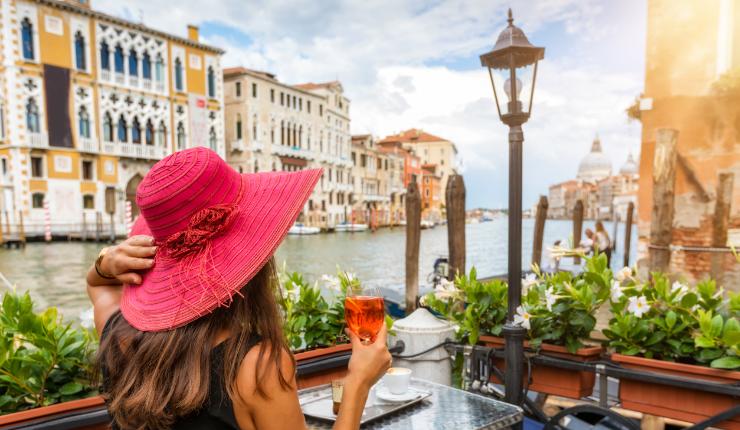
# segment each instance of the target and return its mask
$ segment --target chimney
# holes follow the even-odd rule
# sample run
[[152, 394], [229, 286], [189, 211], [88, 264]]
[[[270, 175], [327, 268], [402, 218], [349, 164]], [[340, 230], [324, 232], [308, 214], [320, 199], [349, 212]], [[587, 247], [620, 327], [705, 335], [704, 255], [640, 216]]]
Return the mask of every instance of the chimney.
[[188, 39], [193, 42], [195, 43], [199, 43], [199, 27], [195, 25], [190, 24], [187, 26], [188, 32]]

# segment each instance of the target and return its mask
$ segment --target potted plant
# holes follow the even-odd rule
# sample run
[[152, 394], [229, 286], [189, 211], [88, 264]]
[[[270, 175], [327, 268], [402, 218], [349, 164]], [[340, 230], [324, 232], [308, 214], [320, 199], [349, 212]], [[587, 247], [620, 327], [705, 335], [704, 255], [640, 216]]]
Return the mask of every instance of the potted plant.
[[[726, 295], [712, 280], [700, 282], [692, 289], [682, 282], [670, 282], [667, 276], [654, 272], [651, 282], [643, 282], [631, 277], [622, 284], [613, 284], [610, 302], [613, 317], [604, 333], [608, 340], [608, 345], [613, 349], [612, 360], [628, 368], [711, 381], [721, 384], [738, 384], [740, 380], [740, 295]], [[724, 411], [737, 404], [737, 399], [731, 396], [704, 392], [678, 387], [643, 382], [636, 379], [621, 379], [619, 397], [625, 408], [691, 422], [698, 422]], [[740, 416], [717, 425], [721, 428], [740, 429]]]
[[103, 406], [103, 399], [97, 395], [97, 381], [93, 378], [92, 357], [96, 349], [97, 342], [93, 333], [83, 328], [77, 328], [64, 323], [53, 306], [39, 313], [34, 312], [32, 300], [28, 293], [20, 294], [10, 290], [3, 297], [0, 313], [0, 416], [0, 426], [16, 424], [52, 415], [58, 415]]
[[[602, 352], [602, 347], [585, 345], [584, 341], [589, 338], [596, 322], [595, 313], [608, 297], [612, 273], [606, 266], [604, 255], [588, 259], [583, 273], [575, 276], [567, 272], [544, 274], [534, 267], [534, 273], [525, 279], [521, 306], [517, 310], [515, 321], [527, 329], [527, 341], [525, 345], [529, 350], [548, 355], [579, 361], [588, 361], [598, 359]], [[499, 280], [487, 282], [478, 281], [474, 268], [468, 276], [457, 277], [453, 285], [446, 284], [439, 290], [424, 297], [424, 303], [457, 324], [458, 338], [474, 344], [480, 341], [488, 346], [503, 347], [504, 341], [499, 335], [505, 322], [507, 309], [507, 284]], [[528, 387], [535, 391], [575, 398], [586, 396], [592, 392], [595, 378], [593, 373], [554, 368], [546, 366], [535, 366], [532, 370], [532, 380]], [[504, 359], [496, 359], [497, 368], [504, 369]]]

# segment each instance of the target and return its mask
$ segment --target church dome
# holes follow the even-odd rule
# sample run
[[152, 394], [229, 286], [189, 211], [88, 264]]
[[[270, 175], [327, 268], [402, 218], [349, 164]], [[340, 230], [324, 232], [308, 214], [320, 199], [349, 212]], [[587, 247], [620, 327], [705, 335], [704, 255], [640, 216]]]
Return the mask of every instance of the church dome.
[[626, 161], [621, 167], [619, 173], [623, 175], [636, 175], [640, 172], [637, 164], [634, 159], [632, 153], [630, 152]]
[[600, 140], [598, 136], [593, 140], [591, 151], [582, 160], [579, 165], [577, 179], [587, 182], [595, 182], [601, 179], [611, 176], [612, 172], [612, 164], [609, 158], [603, 153]]

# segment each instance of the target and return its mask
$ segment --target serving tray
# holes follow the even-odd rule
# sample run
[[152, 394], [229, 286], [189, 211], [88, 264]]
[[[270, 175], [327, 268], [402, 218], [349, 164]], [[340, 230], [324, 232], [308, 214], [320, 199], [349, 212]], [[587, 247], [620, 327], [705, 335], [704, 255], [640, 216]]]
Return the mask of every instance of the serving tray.
[[[337, 416], [333, 414], [332, 408], [333, 404], [330, 384], [326, 384], [306, 389], [299, 390], [299, 400], [304, 416], [332, 422], [336, 421]], [[414, 387], [413, 380], [408, 389], [419, 393], [415, 398], [404, 402], [388, 402], [378, 399], [373, 400], [369, 399], [365, 406], [361, 419], [360, 424], [365, 424], [384, 417], [395, 412], [408, 408], [430, 397], [432, 392], [419, 387]]]

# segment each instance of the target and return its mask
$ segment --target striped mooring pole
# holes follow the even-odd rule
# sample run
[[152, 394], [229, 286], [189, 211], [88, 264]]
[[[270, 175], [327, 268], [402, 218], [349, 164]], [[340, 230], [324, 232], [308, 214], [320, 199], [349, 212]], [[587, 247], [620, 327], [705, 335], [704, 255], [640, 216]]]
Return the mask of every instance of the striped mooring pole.
[[133, 226], [132, 211], [132, 204], [130, 200], [126, 200], [125, 213], [126, 221], [127, 235], [129, 235]]
[[48, 200], [44, 200], [43, 204], [44, 214], [44, 236], [46, 242], [51, 242], [52, 238], [51, 229], [51, 224], [50, 215], [49, 204]]

